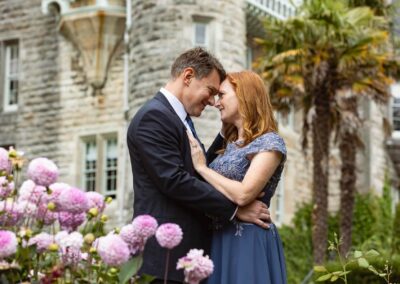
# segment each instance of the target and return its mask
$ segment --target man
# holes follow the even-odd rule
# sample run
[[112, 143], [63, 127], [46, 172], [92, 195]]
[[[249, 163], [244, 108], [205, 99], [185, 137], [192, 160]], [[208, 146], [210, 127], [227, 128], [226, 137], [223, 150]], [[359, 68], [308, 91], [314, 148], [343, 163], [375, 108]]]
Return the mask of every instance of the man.
[[[129, 127], [127, 137], [134, 181], [134, 216], [148, 214], [156, 218], [159, 224], [170, 222], [179, 224], [183, 231], [183, 242], [171, 251], [168, 276], [168, 283], [181, 283], [183, 279], [183, 272], [176, 270], [176, 262], [192, 248], [204, 249], [208, 255], [211, 241], [211, 219], [215, 222], [227, 222], [234, 217], [266, 227], [269, 219], [269, 212], [265, 205], [260, 202], [256, 201], [245, 208], [239, 208], [207, 183], [199, 179], [193, 167], [190, 151], [190, 146], [186, 132], [190, 132], [197, 138], [190, 116], [199, 117], [207, 105], [214, 105], [214, 96], [218, 93], [219, 85], [225, 78], [226, 74], [219, 61], [202, 48], [194, 48], [180, 55], [175, 61], [171, 69], [171, 80], [148, 102], [137, 112]], [[156, 276], [158, 280], [152, 283], [162, 283], [165, 268], [166, 250], [161, 248], [152, 237], [147, 244], [145, 249], [143, 266], [140, 272]], [[222, 141], [220, 136], [217, 140]]]

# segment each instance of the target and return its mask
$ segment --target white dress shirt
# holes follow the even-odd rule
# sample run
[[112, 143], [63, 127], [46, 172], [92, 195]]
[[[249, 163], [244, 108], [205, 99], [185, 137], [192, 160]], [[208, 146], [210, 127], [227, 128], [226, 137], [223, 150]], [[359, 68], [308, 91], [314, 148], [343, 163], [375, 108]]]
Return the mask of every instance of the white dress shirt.
[[161, 88], [160, 91], [166, 98], [174, 110], [175, 112], [183, 123], [188, 131], [193, 135], [193, 134], [186, 120], [187, 115], [188, 115], [185, 109], [183, 104], [179, 101], [179, 99], [170, 92], [164, 88]]

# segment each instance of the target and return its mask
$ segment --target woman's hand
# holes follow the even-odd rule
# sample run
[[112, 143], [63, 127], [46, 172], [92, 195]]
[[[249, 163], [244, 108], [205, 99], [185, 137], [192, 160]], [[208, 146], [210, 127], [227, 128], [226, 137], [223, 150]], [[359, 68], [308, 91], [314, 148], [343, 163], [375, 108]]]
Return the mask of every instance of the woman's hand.
[[203, 167], [207, 167], [206, 162], [206, 158], [202, 149], [202, 148], [197, 140], [198, 139], [195, 139], [191, 133], [187, 131], [187, 134], [188, 136], [191, 149], [191, 155], [193, 164], [196, 171], [198, 171]]

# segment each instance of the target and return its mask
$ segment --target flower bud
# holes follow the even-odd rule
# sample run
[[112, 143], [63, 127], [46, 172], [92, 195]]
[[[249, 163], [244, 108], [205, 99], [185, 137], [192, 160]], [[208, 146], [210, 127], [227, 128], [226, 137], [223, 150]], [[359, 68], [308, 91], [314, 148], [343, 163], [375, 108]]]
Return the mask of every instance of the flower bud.
[[8, 150], [9, 158], [16, 158], [18, 154], [17, 152], [14, 148], [10, 147], [9, 152]]
[[121, 229], [119, 227], [115, 227], [114, 230], [115, 234], [119, 234]]
[[109, 204], [111, 203], [113, 199], [111, 197], [107, 197], [105, 201], [108, 205]]
[[48, 250], [53, 252], [57, 252], [59, 248], [58, 244], [54, 243], [53, 243], [48, 246]]
[[89, 251], [91, 254], [95, 254], [97, 251], [95, 247], [91, 247]]
[[88, 245], [92, 244], [95, 238], [95, 236], [91, 233], [89, 233], [85, 235], [84, 239], [85, 243], [90, 244]]
[[118, 272], [119, 271], [115, 268], [111, 268], [110, 267], [109, 272], [111, 275], [116, 275]]
[[89, 216], [96, 217], [98, 214], [98, 209], [95, 207], [92, 208], [87, 212], [91, 215]]
[[47, 208], [48, 210], [53, 212], [55, 210], [56, 206], [54, 202], [49, 202], [47, 206]]
[[101, 222], [105, 223], [106, 222], [108, 221], [108, 216], [104, 214], [101, 216]]

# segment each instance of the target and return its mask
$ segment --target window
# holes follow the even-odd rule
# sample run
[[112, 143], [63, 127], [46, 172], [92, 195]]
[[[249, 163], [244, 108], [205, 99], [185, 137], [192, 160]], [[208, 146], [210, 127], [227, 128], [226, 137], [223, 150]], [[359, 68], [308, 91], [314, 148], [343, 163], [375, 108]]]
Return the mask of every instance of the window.
[[117, 147], [117, 138], [110, 138], [105, 140], [105, 155], [104, 172], [103, 176], [105, 180], [103, 181], [105, 190], [104, 194], [108, 196], [115, 198], [116, 194], [117, 186], [117, 164], [118, 160]]
[[204, 21], [195, 20], [194, 23], [194, 32], [193, 45], [205, 48], [208, 48], [208, 40], [207, 35], [208, 27], [208, 23]]
[[118, 146], [117, 139], [115, 134], [106, 134], [104, 135], [99, 135], [82, 138], [84, 155], [82, 181], [82, 187], [87, 191], [97, 191], [106, 196], [116, 198], [117, 190], [118, 160]]
[[85, 144], [85, 156], [84, 177], [84, 187], [86, 191], [96, 191], [96, 171], [97, 153], [96, 142], [97, 141], [93, 140], [91, 141], [87, 141]]
[[19, 46], [18, 41], [12, 40], [14, 41], [7, 41], [2, 43], [3, 56], [1, 62], [4, 62], [2, 67], [4, 76], [3, 77], [3, 111], [13, 111], [17, 110], [19, 95]]
[[400, 138], [400, 84], [395, 84], [391, 86], [392, 96], [392, 100], [391, 113], [393, 132], [393, 136], [396, 138]]

